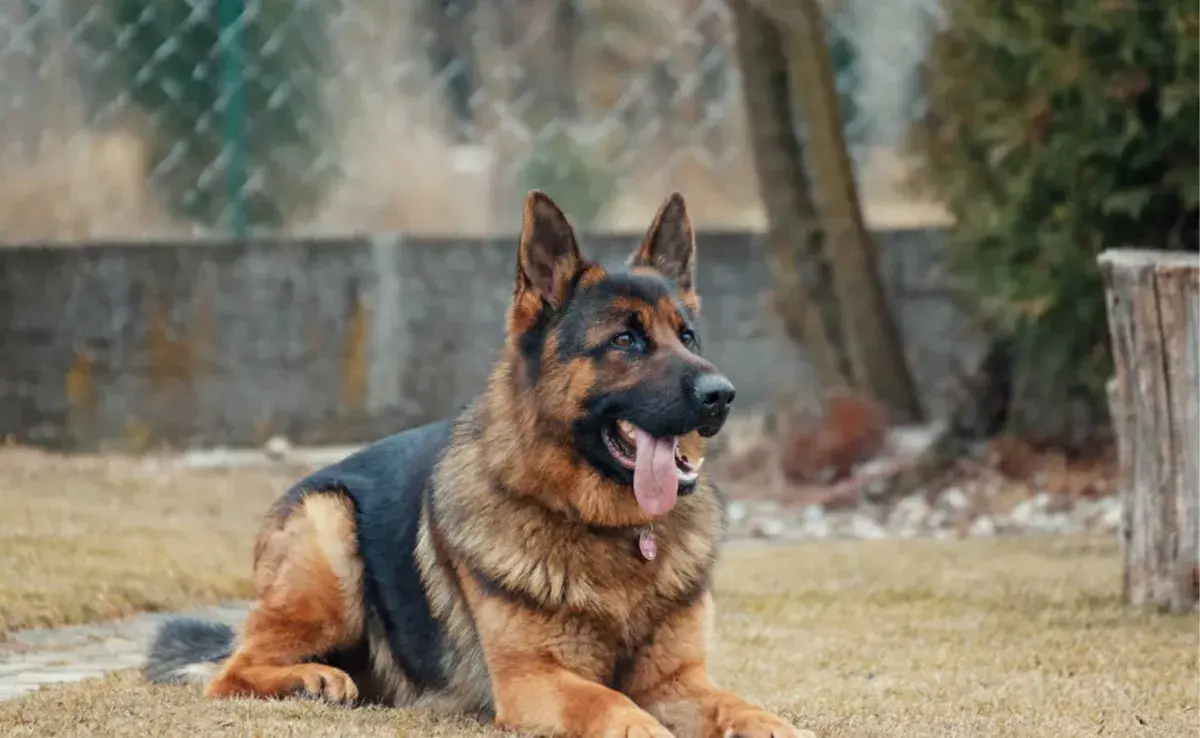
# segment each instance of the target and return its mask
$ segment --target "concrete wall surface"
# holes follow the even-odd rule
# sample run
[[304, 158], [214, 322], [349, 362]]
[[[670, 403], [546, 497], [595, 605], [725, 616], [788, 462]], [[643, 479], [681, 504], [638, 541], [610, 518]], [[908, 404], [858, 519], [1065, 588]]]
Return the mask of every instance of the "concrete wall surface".
[[[23, 246], [0, 249], [0, 434], [48, 447], [83, 450], [254, 444], [281, 433], [296, 443], [345, 443], [362, 441], [449, 413], [479, 391], [502, 337], [503, 320], [514, 277], [515, 240], [408, 239], [392, 235], [328, 240], [231, 243], [91, 244], [71, 248]], [[760, 407], [812, 378], [800, 351], [783, 339], [768, 305], [764, 250], [759, 233], [700, 233], [698, 269], [706, 353], [737, 384], [739, 408]], [[937, 267], [942, 234], [934, 229], [876, 233], [882, 269], [921, 388], [934, 413], [944, 409], [944, 381], [979, 354], [981, 339], [950, 299]], [[583, 238], [587, 254], [609, 264], [625, 257], [637, 240], [633, 236], [599, 235]]]

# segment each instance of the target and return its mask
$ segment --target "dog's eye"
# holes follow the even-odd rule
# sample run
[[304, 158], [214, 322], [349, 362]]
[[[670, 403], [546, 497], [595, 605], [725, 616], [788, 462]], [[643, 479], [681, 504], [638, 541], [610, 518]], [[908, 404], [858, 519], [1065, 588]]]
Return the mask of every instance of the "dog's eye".
[[637, 337], [631, 332], [625, 331], [614, 336], [611, 340], [611, 344], [616, 348], [623, 350], [628, 350], [633, 348], [638, 344]]
[[679, 338], [683, 345], [689, 349], [694, 347], [696, 343], [696, 335], [691, 329], [685, 329], [680, 333]]

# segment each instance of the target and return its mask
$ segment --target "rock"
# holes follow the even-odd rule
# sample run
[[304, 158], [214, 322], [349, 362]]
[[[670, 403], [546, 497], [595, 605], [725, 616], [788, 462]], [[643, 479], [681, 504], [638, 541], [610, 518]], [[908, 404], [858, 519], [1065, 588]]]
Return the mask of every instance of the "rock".
[[1034, 517], [1037, 510], [1035, 499], [1028, 499], [1020, 502], [1010, 511], [1009, 516], [1013, 524], [1022, 527], [1028, 526]]
[[880, 540], [888, 537], [887, 531], [878, 523], [874, 520], [864, 515], [854, 515], [851, 520], [849, 533], [852, 537], [865, 540]]
[[776, 518], [765, 518], [759, 520], [755, 526], [755, 530], [758, 535], [764, 538], [775, 539], [783, 535], [786, 529], [785, 524], [780, 520]]
[[814, 523], [806, 524], [799, 529], [799, 533], [803, 538], [813, 540], [824, 540], [830, 538], [833, 532], [829, 522], [825, 520], [821, 520]]
[[1102, 506], [1102, 511], [1099, 518], [1099, 525], [1101, 529], [1106, 532], [1117, 532], [1121, 530], [1123, 523], [1124, 512], [1122, 503], [1119, 497], [1113, 497], [1104, 498], [1101, 502]]
[[801, 512], [801, 522], [806, 524], [825, 520], [826, 514], [824, 507], [818, 504], [806, 505]]
[[1053, 519], [1055, 522], [1055, 528], [1056, 532], [1070, 534], [1079, 533], [1084, 529], [1069, 511], [1063, 511], [1054, 514]]
[[1012, 531], [1016, 527], [1011, 518], [1007, 515], [1002, 514], [998, 515], [990, 516], [996, 529], [998, 534]]
[[944, 510], [933, 510], [927, 520], [927, 526], [932, 529], [942, 529], [949, 521], [949, 516]]
[[1095, 522], [1101, 512], [1101, 508], [1095, 501], [1084, 499], [1078, 501], [1070, 510], [1074, 519], [1085, 527], [1091, 527]]
[[902, 457], [915, 458], [928, 449], [944, 431], [944, 422], [939, 422], [926, 425], [905, 425], [892, 428], [890, 435], [890, 445], [894, 456]]
[[869, 499], [874, 500], [879, 500], [885, 496], [889, 488], [889, 479], [878, 479], [864, 484], [863, 491], [864, 495]]
[[968, 529], [968, 535], [972, 537], [994, 537], [997, 533], [997, 526], [995, 521], [989, 516], [980, 516], [973, 521]]
[[149, 475], [159, 474], [168, 471], [169, 467], [161, 457], [148, 457], [142, 460], [142, 470]]
[[745, 502], [735, 501], [728, 504], [726, 512], [728, 521], [732, 524], [736, 524], [742, 522], [748, 516], [748, 511]]
[[264, 454], [254, 449], [232, 449], [224, 447], [218, 447], [210, 449], [196, 449], [184, 452], [178, 461], [184, 468], [195, 469], [222, 469], [245, 468], [262, 465]]
[[857, 467], [856, 474], [866, 477], [877, 475], [881, 475], [891, 470], [895, 462], [884, 458], [874, 458], [864, 462]]
[[1068, 513], [1062, 512], [1053, 513], [1035, 512], [1025, 526], [1028, 531], [1049, 534], [1059, 534], [1071, 532], [1075, 529], [1074, 521]]
[[804, 539], [821, 540], [829, 538], [832, 534], [829, 518], [823, 506], [819, 505], [808, 505], [801, 511], [797, 533], [798, 537]]
[[965, 509], [969, 506], [970, 502], [963, 490], [957, 487], [951, 487], [943, 492], [939, 498], [939, 504], [945, 508], [952, 511], [960, 511]]
[[897, 535], [902, 538], [915, 538], [920, 536], [929, 519], [932, 509], [921, 494], [917, 494], [901, 499], [893, 508], [888, 518], [888, 527]]
[[1092, 531], [1110, 533], [1119, 530], [1122, 518], [1122, 507], [1119, 499], [1114, 497], [1106, 497], [1090, 500], [1086, 499], [1078, 502], [1071, 511], [1072, 518], [1077, 528]]
[[358, 451], [362, 447], [355, 445], [335, 446], [308, 448], [288, 448], [288, 461], [301, 463], [315, 467], [321, 467], [335, 463]]
[[1063, 512], [1072, 513], [1077, 506], [1076, 501], [1069, 495], [1057, 493], [1044, 493], [1046, 500], [1045, 510], [1052, 513]]
[[274, 436], [267, 441], [263, 448], [265, 455], [269, 458], [275, 461], [283, 461], [289, 456], [292, 449], [291, 443], [287, 438], [280, 436]]

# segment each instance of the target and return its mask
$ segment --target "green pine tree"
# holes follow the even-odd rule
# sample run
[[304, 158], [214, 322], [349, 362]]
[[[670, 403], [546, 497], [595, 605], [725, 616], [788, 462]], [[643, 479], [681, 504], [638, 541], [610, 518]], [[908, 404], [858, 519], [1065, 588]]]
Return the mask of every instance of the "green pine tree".
[[1200, 114], [1200, 14], [1194, 0], [1128, 1], [1063, 0], [1055, 3], [945, 0], [946, 25], [935, 35], [923, 85], [928, 114], [912, 140], [925, 165], [919, 183], [946, 204], [956, 220], [949, 239], [953, 265], [973, 283], [990, 318], [1014, 337], [1019, 385], [1041, 387], [1015, 402], [1015, 432], [1053, 433], [1064, 399], [1086, 397], [1103, 413], [1103, 384], [1112, 372], [1103, 284], [1095, 259], [1106, 248], [1196, 249], [1200, 192], [1195, 171], [1200, 149], [1197, 119]]

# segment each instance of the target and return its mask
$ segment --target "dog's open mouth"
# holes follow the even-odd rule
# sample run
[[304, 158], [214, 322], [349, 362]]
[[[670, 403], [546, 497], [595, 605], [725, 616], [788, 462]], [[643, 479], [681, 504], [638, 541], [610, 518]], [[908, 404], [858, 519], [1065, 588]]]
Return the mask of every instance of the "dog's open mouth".
[[678, 437], [656, 438], [625, 420], [617, 420], [605, 426], [602, 432], [607, 449], [617, 463], [634, 472], [634, 492], [640, 507], [648, 514], [657, 516], [669, 512], [674, 506], [680, 493], [687, 494], [695, 485], [703, 458], [690, 459], [680, 450]]

